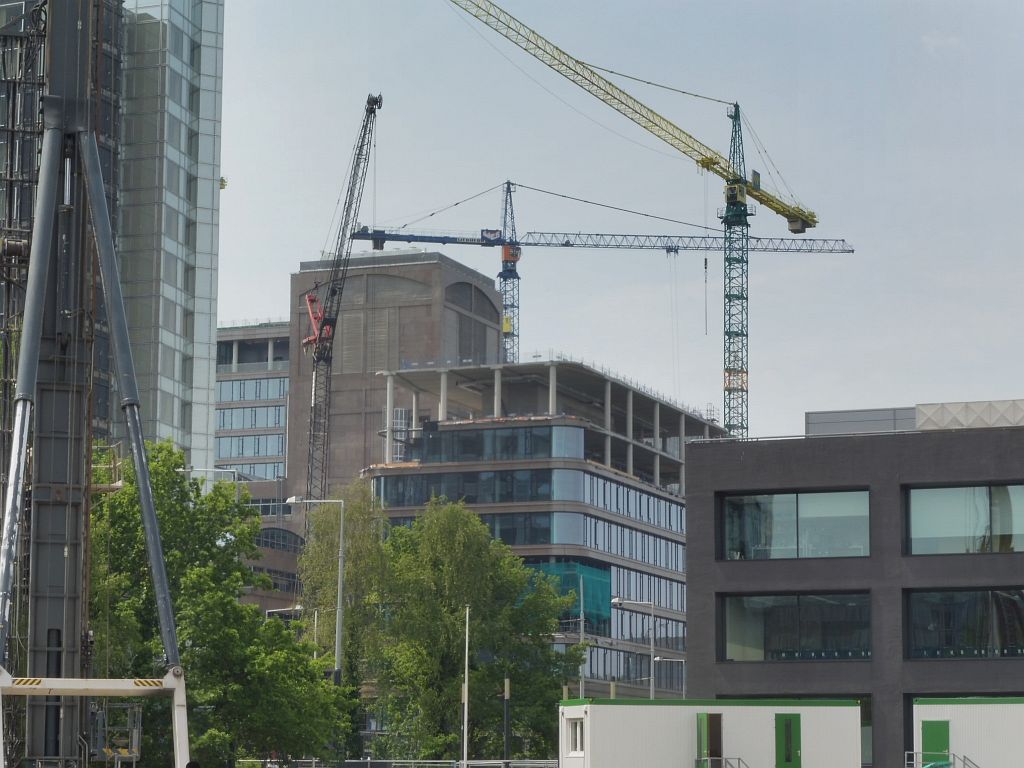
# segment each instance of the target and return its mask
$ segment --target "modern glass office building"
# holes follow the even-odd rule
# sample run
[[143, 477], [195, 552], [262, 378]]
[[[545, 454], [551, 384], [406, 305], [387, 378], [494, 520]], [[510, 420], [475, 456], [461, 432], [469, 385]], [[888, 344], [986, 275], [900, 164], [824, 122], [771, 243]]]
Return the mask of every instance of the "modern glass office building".
[[118, 238], [122, 268], [122, 281], [142, 402], [145, 434], [152, 439], [170, 439], [186, 450], [191, 465], [211, 467], [214, 459], [216, 310], [224, 0], [127, 0], [124, 5], [125, 74]]
[[1006, 408], [980, 403], [965, 407], [940, 406], [918, 406], [917, 431], [811, 436], [802, 439], [701, 441], [690, 444], [689, 526], [702, 535], [690, 537], [691, 695], [716, 698], [835, 697], [862, 701], [862, 765], [903, 765], [905, 752], [915, 749], [914, 701], [924, 698], [1017, 697], [1024, 695], [1024, 468], [1024, 426], [954, 429], [949, 413], [962, 424], [981, 413], [983, 423], [1008, 420]]
[[[426, 370], [408, 369], [386, 375], [395, 400], [411, 412], [414, 429], [388, 422], [384, 432], [404, 448], [367, 471], [394, 524], [407, 523], [435, 496], [464, 501], [488, 525], [493, 535], [508, 544], [531, 566], [557, 578], [564, 592], [576, 592], [577, 604], [563, 619], [562, 645], [586, 640], [589, 646], [580, 684], [588, 695], [607, 694], [614, 681], [623, 695], [648, 695], [652, 670], [658, 696], [684, 694], [687, 621], [685, 482], [684, 443], [691, 437], [723, 434], [721, 428], [700, 414], [621, 379], [574, 361], [556, 361]], [[429, 398], [438, 404], [436, 411], [419, 406]]]

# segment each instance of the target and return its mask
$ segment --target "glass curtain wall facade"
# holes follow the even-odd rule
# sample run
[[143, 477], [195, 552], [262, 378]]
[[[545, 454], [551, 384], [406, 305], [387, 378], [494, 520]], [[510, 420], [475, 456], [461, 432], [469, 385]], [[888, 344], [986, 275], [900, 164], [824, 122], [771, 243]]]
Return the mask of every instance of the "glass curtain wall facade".
[[213, 466], [215, 421], [214, 402], [222, 79], [224, 0], [126, 0], [125, 5], [127, 44], [119, 238], [123, 288], [142, 400], [146, 434], [154, 439], [169, 439], [186, 449], [189, 462], [196, 466]]
[[[373, 477], [374, 494], [394, 512], [389, 518], [393, 525], [411, 524], [416, 516], [405, 511], [424, 507], [434, 497], [460, 500], [475, 509], [494, 537], [517, 549], [528, 565], [558, 579], [563, 593], [576, 592], [576, 605], [562, 617], [562, 646], [578, 642], [581, 619], [589, 644], [582, 672], [588, 680], [631, 684], [645, 689], [653, 667], [648, 646], [653, 635], [656, 654], [679, 661], [686, 650], [686, 573], [685, 511], [682, 499], [640, 487], [594, 468], [588, 470], [557, 467], [502, 468], [514, 463], [553, 460], [560, 462], [584, 461], [585, 427], [535, 423], [528, 426], [480, 427], [469, 423], [452, 429], [426, 430], [408, 446], [406, 460], [419, 465], [416, 469]], [[653, 670], [658, 691], [685, 692], [685, 663], [664, 663]], [[459, 463], [488, 465], [486, 469], [456, 470]], [[613, 596], [628, 601], [623, 610], [612, 610]], [[622, 640], [636, 647], [612, 647]], [[581, 554], [561, 554], [567, 546]], [[656, 609], [652, 619], [649, 603]]]

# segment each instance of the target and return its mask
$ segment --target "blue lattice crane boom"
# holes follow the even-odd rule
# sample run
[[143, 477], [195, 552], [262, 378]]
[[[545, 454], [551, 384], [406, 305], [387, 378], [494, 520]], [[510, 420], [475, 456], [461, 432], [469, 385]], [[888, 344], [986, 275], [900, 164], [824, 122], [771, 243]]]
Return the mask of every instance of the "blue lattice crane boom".
[[[577, 248], [661, 250], [670, 252], [687, 251], [723, 251], [725, 238], [721, 236], [649, 234], [559, 232], [528, 231], [515, 241], [521, 247], [573, 247]], [[387, 241], [414, 243], [498, 247], [506, 244], [498, 230], [485, 229], [478, 232], [414, 232], [403, 229], [374, 229], [364, 226], [352, 234], [352, 240], [371, 241], [375, 250], [381, 250]], [[750, 237], [749, 252], [835, 253], [854, 253], [854, 247], [845, 240], [836, 238], [794, 238], [780, 237], [766, 238]]]
[[329, 450], [329, 424], [333, 346], [352, 249], [351, 235], [356, 223], [364, 189], [377, 111], [382, 107], [382, 96], [370, 94], [367, 98], [363, 119], [351, 160], [346, 191], [333, 252], [324, 256], [331, 259], [329, 279], [312, 290], [305, 296], [311, 331], [302, 343], [312, 360], [312, 383], [307, 470], [306, 499], [325, 499], [327, 494]]
[[746, 204], [747, 196], [786, 218], [790, 232], [801, 233], [817, 224], [817, 215], [794, 201], [789, 201], [761, 187], [757, 178], [750, 184], [745, 175], [739, 106], [733, 103], [728, 114], [733, 126], [728, 159], [715, 151], [601, 75], [592, 67], [567, 53], [489, 0], [450, 0], [457, 6], [551, 68], [694, 161], [702, 169], [715, 174], [726, 181], [726, 206], [720, 217], [725, 229], [725, 270], [724, 413], [723, 426], [736, 436], [746, 436], [748, 431], [747, 387], [748, 383], [748, 287], [747, 270], [748, 218], [754, 213]]

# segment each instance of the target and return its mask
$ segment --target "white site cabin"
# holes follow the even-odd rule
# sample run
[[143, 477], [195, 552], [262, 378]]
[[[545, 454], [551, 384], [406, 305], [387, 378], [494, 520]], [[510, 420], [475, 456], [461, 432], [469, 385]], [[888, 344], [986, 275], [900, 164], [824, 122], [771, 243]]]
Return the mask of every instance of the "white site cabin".
[[579, 699], [563, 701], [560, 706], [559, 768], [621, 768], [626, 765], [647, 768], [688, 768], [705, 764], [709, 768], [799, 768], [821, 766], [832, 768], [861, 768], [861, 728], [859, 703], [854, 700], [823, 700], [807, 699], [681, 700]]

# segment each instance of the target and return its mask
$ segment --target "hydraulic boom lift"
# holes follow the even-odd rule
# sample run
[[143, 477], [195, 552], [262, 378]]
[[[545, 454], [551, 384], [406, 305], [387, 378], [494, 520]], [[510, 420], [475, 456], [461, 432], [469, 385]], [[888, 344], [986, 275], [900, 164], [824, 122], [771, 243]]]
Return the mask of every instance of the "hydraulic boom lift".
[[312, 388], [309, 427], [306, 499], [326, 499], [329, 455], [329, 425], [333, 344], [352, 248], [351, 234], [359, 212], [366, 176], [377, 110], [382, 107], [382, 96], [370, 94], [367, 98], [363, 120], [353, 153], [348, 178], [348, 184], [333, 254], [329, 254], [331, 261], [331, 272], [327, 282], [316, 287], [306, 295], [311, 332], [302, 342], [312, 358]]
[[733, 126], [729, 157], [724, 157], [611, 82], [586, 63], [571, 56], [489, 0], [450, 0], [457, 6], [548, 66], [691, 159], [702, 169], [715, 174], [726, 182], [726, 207], [719, 215], [725, 228], [724, 417], [723, 426], [735, 436], [746, 437], [748, 430], [748, 220], [753, 211], [747, 204], [748, 197], [786, 218], [790, 232], [801, 234], [818, 223], [816, 214], [794, 202], [787, 201], [761, 187], [757, 175], [751, 182], [746, 178], [739, 105], [731, 104], [728, 114]]

